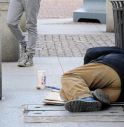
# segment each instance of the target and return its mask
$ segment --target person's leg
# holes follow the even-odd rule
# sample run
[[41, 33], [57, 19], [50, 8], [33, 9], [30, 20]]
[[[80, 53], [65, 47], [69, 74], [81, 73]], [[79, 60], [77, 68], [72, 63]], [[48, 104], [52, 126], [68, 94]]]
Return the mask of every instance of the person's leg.
[[92, 94], [89, 88], [90, 88], [90, 85], [94, 79], [94, 76], [92, 72], [94, 69], [92, 68], [96, 68], [96, 67], [88, 65], [84, 65], [84, 66], [79, 67], [68, 72], [63, 75], [61, 79], [62, 85], [61, 92], [60, 90], [60, 95], [63, 99], [67, 101], [67, 103], [65, 105], [65, 109], [71, 112], [75, 112], [90, 111], [97, 111], [101, 109], [101, 103], [93, 98]]
[[[82, 98], [86, 97], [87, 94], [89, 94], [89, 96], [93, 96], [92, 95], [90, 91], [91, 90], [95, 90], [99, 88], [107, 91], [110, 90], [108, 94], [109, 94], [108, 96], [110, 97], [110, 101], [112, 101], [114, 96], [114, 100], [116, 100], [118, 97], [120, 93], [120, 80], [117, 74], [114, 70], [107, 66], [102, 64], [96, 63], [91, 63], [77, 68], [64, 74], [62, 78], [62, 88], [60, 94], [60, 95], [67, 100], [74, 100], [78, 98]], [[113, 90], [117, 92], [116, 93], [112, 92], [113, 94], [111, 94], [111, 90], [113, 91], [112, 87], [116, 88], [115, 89]], [[84, 82], [85, 80], [85, 84]], [[116, 87], [115, 86], [116, 83]], [[111, 96], [113, 95], [113, 97]], [[106, 93], [107, 95], [107, 92]]]
[[26, 48], [28, 57], [28, 63], [27, 61], [26, 66], [32, 66], [33, 64], [33, 57], [35, 53], [35, 49], [37, 37], [37, 18], [40, 6], [40, 1], [42, 0], [27, 0], [23, 1], [23, 2], [25, 10], [26, 18], [26, 28], [28, 33], [28, 37], [27, 50]]
[[61, 79], [62, 87], [60, 93], [60, 94], [63, 99], [68, 101], [72, 100], [77, 99], [88, 97], [92, 97], [92, 95], [90, 91], [89, 87], [85, 80], [84, 80], [80, 74], [81, 74], [84, 67], [85, 66], [81, 66], [81, 67], [75, 69], [64, 74]]
[[[103, 71], [105, 76], [103, 78], [105, 79], [101, 81], [101, 84], [105, 84], [98, 87], [101, 88], [102, 91], [109, 97], [110, 101], [110, 103], [115, 102], [116, 102], [120, 95], [121, 91], [121, 81], [116, 71], [111, 68], [111, 67], [104, 65], [105, 67]], [[98, 93], [99, 95], [99, 91], [98, 89]], [[105, 70], [107, 71], [104, 71]]]
[[23, 8], [21, 0], [10, 0], [8, 11], [7, 18], [7, 24], [14, 35], [18, 41], [18, 42], [22, 43], [26, 43], [24, 41], [24, 35], [23, 35], [21, 30], [19, 26], [19, 22], [24, 10], [24, 8]]
[[26, 42], [25, 37], [22, 32], [20, 28], [19, 23], [21, 17], [24, 11], [24, 6], [23, 8], [22, 0], [10, 0], [10, 1], [7, 17], [7, 24], [10, 29], [18, 41], [20, 45], [20, 57], [18, 61], [18, 65], [20, 65], [20, 62], [24, 60], [25, 58], [26, 46]]

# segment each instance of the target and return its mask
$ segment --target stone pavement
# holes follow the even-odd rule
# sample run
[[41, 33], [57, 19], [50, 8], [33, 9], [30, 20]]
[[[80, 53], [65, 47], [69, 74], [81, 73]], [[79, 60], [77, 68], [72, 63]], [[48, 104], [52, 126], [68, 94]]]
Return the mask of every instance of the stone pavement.
[[47, 34], [49, 35], [40, 35], [39, 38], [39, 42], [37, 44], [36, 52], [36, 56], [49, 56], [72, 57], [83, 57], [87, 49], [92, 47], [101, 46], [113, 46], [114, 44], [114, 36], [115, 35], [106, 33], [102, 33], [100, 34], [90, 34], [78, 35], [74, 35], [70, 34], [70, 35], [65, 34], [61, 35], [62, 34], [53, 35]]
[[47, 56], [74, 57], [83, 57], [87, 49], [91, 47], [102, 46], [113, 46], [115, 41], [114, 37], [114, 33], [107, 33], [106, 30], [106, 26], [105, 24], [93, 23], [84, 23], [86, 22], [80, 23], [75, 23], [71, 20], [73, 19], [53, 19], [45, 20], [47, 19], [43, 20], [38, 20], [38, 30], [39, 36], [38, 41], [36, 47], [36, 56], [43, 57], [43, 56], [47, 57]]

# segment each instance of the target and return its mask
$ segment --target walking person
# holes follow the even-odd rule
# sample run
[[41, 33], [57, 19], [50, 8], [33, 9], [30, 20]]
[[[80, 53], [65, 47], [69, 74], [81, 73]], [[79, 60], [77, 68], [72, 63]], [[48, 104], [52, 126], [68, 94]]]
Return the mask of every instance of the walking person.
[[81, 66], [71, 70], [65, 73], [64, 74], [61, 79], [62, 83], [62, 89], [61, 87], [60, 95], [63, 99], [67, 101], [65, 105], [65, 109], [71, 112], [77, 112], [94, 111], [98, 111], [102, 109], [102, 107], [110, 105], [112, 103], [117, 101], [122, 102], [124, 101], [124, 50], [119, 48], [113, 47], [94, 47], [96, 48], [92, 48], [88, 49], [84, 58], [84, 65]]
[[[33, 66], [33, 57], [35, 53], [35, 48], [37, 37], [37, 18], [40, 6], [40, 1], [42, 0], [10, 0], [10, 2], [7, 17], [7, 24], [10, 29], [15, 36], [18, 41], [20, 45], [20, 57], [18, 61], [18, 66], [20, 67], [24, 67]], [[26, 39], [22, 32], [22, 31], [19, 25], [19, 22], [24, 12], [25, 12], [26, 20], [26, 29], [28, 33], [28, 41], [26, 41]]]

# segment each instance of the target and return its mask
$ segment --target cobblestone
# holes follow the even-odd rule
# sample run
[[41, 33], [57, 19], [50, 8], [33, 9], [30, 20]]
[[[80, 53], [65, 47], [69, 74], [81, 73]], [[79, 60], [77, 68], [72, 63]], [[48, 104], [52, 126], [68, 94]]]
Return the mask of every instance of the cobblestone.
[[95, 34], [82, 34], [77, 35], [67, 34], [53, 34], [39, 35], [39, 37], [36, 48], [36, 56], [40, 57], [43, 56], [45, 57], [50, 56], [68, 57], [83, 57], [87, 49], [91, 47], [106, 46], [114, 46], [114, 41], [115, 41], [113, 33], [99, 33]]

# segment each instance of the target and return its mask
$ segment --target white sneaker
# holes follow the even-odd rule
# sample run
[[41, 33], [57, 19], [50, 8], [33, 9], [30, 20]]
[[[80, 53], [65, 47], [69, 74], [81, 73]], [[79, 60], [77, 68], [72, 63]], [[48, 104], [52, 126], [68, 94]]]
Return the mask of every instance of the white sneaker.
[[26, 45], [22, 45], [21, 43], [20, 48], [20, 57], [18, 61], [22, 61], [23, 57], [25, 56], [26, 50]]
[[26, 67], [26, 63], [28, 62], [28, 57], [27, 53], [23, 53], [23, 54], [18, 61], [18, 66], [21, 67]]
[[34, 55], [30, 54], [28, 56], [28, 61], [26, 63], [26, 67], [33, 66], [33, 56]]

